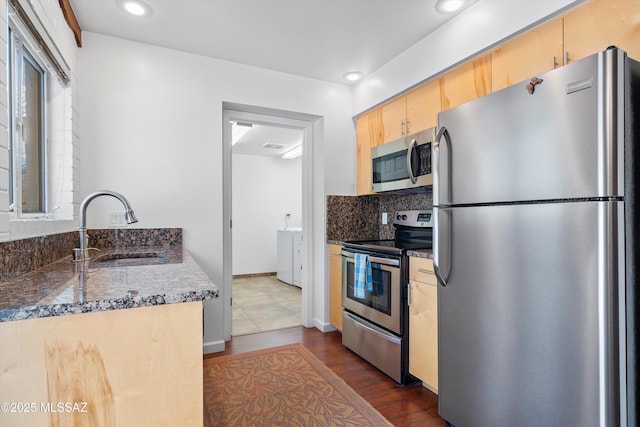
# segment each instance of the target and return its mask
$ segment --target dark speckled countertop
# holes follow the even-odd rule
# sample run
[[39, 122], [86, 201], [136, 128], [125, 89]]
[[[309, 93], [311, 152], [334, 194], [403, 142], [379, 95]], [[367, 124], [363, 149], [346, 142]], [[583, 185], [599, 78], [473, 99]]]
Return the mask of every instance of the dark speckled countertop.
[[415, 257], [433, 259], [433, 254], [431, 249], [422, 249], [418, 250], [409, 250], [407, 251], [407, 255]]
[[[0, 283], [0, 322], [148, 306], [215, 299], [220, 292], [181, 245], [160, 247], [144, 247], [137, 251], [156, 254], [155, 258], [118, 261], [118, 254], [124, 250], [118, 248], [104, 249], [96, 254], [92, 253], [93, 258], [103, 257], [116, 258], [103, 263], [91, 262], [86, 267], [73, 263], [70, 256], [61, 259], [20, 277]], [[126, 254], [133, 253], [136, 249], [126, 248]]]

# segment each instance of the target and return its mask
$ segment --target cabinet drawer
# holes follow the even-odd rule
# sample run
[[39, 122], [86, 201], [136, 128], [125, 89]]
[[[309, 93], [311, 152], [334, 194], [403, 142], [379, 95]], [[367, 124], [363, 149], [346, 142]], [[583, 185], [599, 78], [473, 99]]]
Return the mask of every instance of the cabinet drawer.
[[434, 272], [433, 263], [431, 259], [426, 258], [414, 257], [410, 257], [409, 270], [409, 279], [412, 281], [417, 281], [428, 284], [437, 285], [437, 280]]

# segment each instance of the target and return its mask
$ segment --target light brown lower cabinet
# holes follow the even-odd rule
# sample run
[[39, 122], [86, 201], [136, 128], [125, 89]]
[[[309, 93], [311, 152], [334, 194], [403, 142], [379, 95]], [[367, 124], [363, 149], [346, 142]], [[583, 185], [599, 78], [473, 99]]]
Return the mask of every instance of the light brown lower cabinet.
[[4, 405], [0, 413], [0, 427], [41, 427], [54, 426], [99, 427], [178, 426], [201, 427], [203, 422], [202, 306], [201, 302], [182, 303], [5, 322], [0, 323], [0, 402]]
[[342, 268], [341, 245], [330, 244], [328, 245], [329, 269], [329, 320], [331, 324], [342, 332]]
[[420, 379], [425, 387], [436, 393], [438, 389], [438, 342], [437, 307], [437, 282], [433, 267], [433, 263], [430, 259], [417, 257], [410, 257], [409, 298], [409, 372], [414, 376]]

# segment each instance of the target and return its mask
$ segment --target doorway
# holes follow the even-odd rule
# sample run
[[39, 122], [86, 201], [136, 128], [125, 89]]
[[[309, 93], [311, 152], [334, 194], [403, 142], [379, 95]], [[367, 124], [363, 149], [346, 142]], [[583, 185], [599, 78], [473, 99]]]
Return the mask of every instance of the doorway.
[[299, 129], [238, 121], [233, 121], [231, 154], [232, 195], [231, 199], [233, 224], [232, 231], [232, 336], [236, 336], [302, 325], [301, 301], [302, 271], [300, 242], [304, 235], [302, 227], [302, 146], [304, 133]]
[[[322, 169], [314, 166], [315, 161], [312, 153], [322, 153], [319, 146], [314, 146], [314, 141], [320, 142], [322, 137], [322, 118], [318, 116], [223, 102], [223, 219], [225, 226], [223, 232], [223, 282], [221, 290], [223, 317], [223, 334], [225, 342], [230, 339], [232, 330], [232, 305], [233, 250], [232, 167], [232, 122], [258, 125], [273, 126], [297, 130], [302, 133], [302, 154], [301, 158], [302, 178], [302, 217], [301, 226], [305, 233], [302, 245], [302, 261], [303, 265], [301, 299], [302, 325], [306, 327], [314, 326], [314, 304], [324, 307], [324, 280], [313, 280], [317, 263], [323, 268], [323, 261], [315, 254], [321, 254], [324, 247], [323, 240], [315, 238], [319, 228], [318, 223], [324, 230], [324, 195]], [[317, 206], [315, 210], [322, 209], [322, 214], [314, 214], [314, 206]], [[252, 175], [253, 179], [260, 178]], [[321, 272], [320, 277], [325, 277]]]

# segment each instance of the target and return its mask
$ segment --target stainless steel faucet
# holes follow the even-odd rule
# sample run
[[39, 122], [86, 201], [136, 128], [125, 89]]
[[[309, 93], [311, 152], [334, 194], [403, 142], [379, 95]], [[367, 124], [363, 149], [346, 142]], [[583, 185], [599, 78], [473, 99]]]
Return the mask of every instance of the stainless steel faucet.
[[91, 201], [100, 196], [111, 196], [117, 198], [124, 205], [125, 211], [125, 219], [128, 224], [136, 223], [138, 221], [126, 198], [120, 194], [116, 192], [105, 190], [101, 190], [88, 195], [81, 204], [80, 209], [79, 243], [79, 248], [74, 248], [73, 257], [74, 262], [89, 261], [88, 250], [88, 238], [86, 226], [86, 210]]

